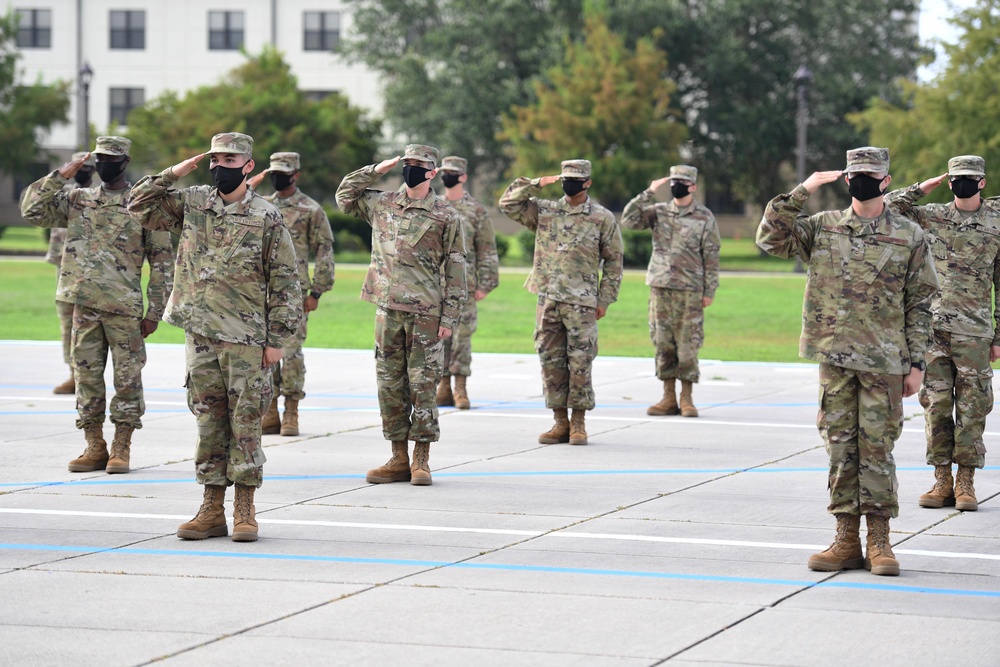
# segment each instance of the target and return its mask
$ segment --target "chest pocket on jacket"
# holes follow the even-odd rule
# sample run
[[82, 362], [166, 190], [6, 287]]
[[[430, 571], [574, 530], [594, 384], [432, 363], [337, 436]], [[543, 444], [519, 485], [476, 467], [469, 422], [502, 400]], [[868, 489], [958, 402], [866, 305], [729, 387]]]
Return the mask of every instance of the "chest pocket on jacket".
[[212, 245], [219, 249], [223, 254], [224, 260], [228, 262], [233, 259], [237, 252], [259, 254], [259, 248], [256, 244], [248, 243], [247, 236], [263, 226], [261, 222], [250, 220], [235, 222], [231, 220], [220, 221], [213, 224], [211, 233], [212, 239]]
[[416, 247], [424, 236], [431, 228], [435, 226], [436, 220], [433, 218], [427, 218], [415, 225], [413, 220], [407, 228], [400, 228], [398, 235], [398, 239], [403, 241], [410, 247]]
[[888, 243], [881, 243], [865, 247], [864, 261], [867, 266], [862, 269], [864, 281], [869, 285], [873, 285], [876, 280], [881, 278], [881, 282], [889, 287], [901, 285], [907, 267], [908, 251], [907, 246]]

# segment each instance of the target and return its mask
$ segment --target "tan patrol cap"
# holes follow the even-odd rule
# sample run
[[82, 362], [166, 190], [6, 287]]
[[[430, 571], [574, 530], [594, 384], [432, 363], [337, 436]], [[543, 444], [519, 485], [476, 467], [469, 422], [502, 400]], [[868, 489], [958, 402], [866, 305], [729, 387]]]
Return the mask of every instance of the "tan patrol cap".
[[948, 173], [950, 177], [961, 176], [974, 176], [985, 177], [985, 161], [983, 157], [972, 155], [964, 155], [951, 158], [948, 163]]
[[671, 179], [687, 181], [693, 183], [697, 182], [698, 171], [695, 167], [687, 165], [675, 165], [670, 168], [669, 177]]
[[293, 152], [278, 152], [271, 154], [270, 159], [269, 171], [276, 171], [280, 172], [293, 173], [300, 170], [300, 154]]
[[440, 154], [437, 148], [428, 145], [410, 144], [405, 147], [403, 160], [409, 159], [413, 159], [432, 164], [432, 168], [437, 166], [440, 159]]
[[888, 173], [890, 164], [889, 149], [869, 146], [848, 150], [846, 154], [847, 160], [846, 174], [861, 172], [882, 173]]
[[211, 142], [211, 146], [208, 152], [213, 153], [245, 154], [252, 157], [253, 139], [250, 135], [234, 132], [227, 132], [214, 135]]
[[[88, 156], [88, 151], [83, 151], [81, 152], [74, 152], [71, 157], [69, 161], [76, 161]], [[92, 153], [90, 155], [84, 163], [85, 166], [95, 166], [95, 159]]]
[[96, 140], [96, 146], [92, 153], [94, 155], [128, 156], [130, 151], [131, 141], [126, 138], [118, 136], [99, 136]]
[[583, 159], [566, 160], [561, 163], [561, 178], [582, 179], [586, 180], [591, 178], [591, 161]]
[[464, 158], [456, 156], [448, 156], [443, 158], [441, 169], [444, 171], [449, 171], [464, 174], [467, 172], [467, 160]]

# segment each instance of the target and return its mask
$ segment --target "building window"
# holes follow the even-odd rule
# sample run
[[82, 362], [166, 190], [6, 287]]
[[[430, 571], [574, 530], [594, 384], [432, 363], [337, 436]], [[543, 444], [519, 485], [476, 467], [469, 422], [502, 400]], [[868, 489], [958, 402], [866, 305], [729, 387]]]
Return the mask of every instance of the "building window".
[[109, 97], [110, 115], [110, 123], [122, 126], [127, 125], [127, 116], [134, 108], [141, 107], [144, 103], [144, 88], [111, 88]]
[[244, 44], [244, 11], [209, 11], [209, 50], [239, 50]]
[[304, 12], [304, 51], [333, 51], [337, 46], [339, 41], [340, 23], [340, 13], [335, 11], [327, 12]]
[[145, 11], [110, 11], [110, 49], [145, 49]]
[[305, 99], [316, 102], [320, 102], [337, 93], [339, 91], [333, 90], [304, 90], [302, 92]]
[[51, 48], [52, 10], [43, 9], [17, 9], [18, 21], [17, 46], [23, 48]]

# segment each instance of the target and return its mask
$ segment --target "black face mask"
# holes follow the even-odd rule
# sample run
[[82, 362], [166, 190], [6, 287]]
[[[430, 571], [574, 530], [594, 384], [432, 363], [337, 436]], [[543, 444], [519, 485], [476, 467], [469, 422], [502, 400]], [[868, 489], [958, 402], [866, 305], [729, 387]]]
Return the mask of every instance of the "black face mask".
[[867, 201], [882, 196], [883, 192], [880, 187], [881, 183], [886, 177], [877, 178], [862, 174], [855, 174], [849, 178], [849, 191], [852, 197], [860, 201]]
[[461, 174], [451, 172], [447, 172], [442, 175], [442, 181], [446, 188], [452, 188], [459, 184], [459, 181]]
[[678, 182], [670, 184], [670, 189], [672, 196], [676, 199], [682, 199], [690, 194], [690, 184]]
[[407, 186], [411, 188], [414, 188], [427, 181], [427, 175], [430, 170], [416, 165], [405, 165], [402, 170], [403, 179]]
[[242, 184], [246, 177], [242, 172], [243, 166], [239, 167], [225, 167], [218, 165], [210, 169], [211, 176], [215, 185], [222, 194], [228, 194], [236, 190]]
[[980, 179], [975, 177], [963, 176], [955, 179], [951, 181], [951, 188], [955, 196], [960, 199], [967, 199], [972, 197], [980, 191], [979, 187]]
[[75, 173], [74, 178], [75, 182], [82, 186], [87, 186], [91, 181], [92, 176], [94, 172], [93, 168], [88, 167], [86, 168], [82, 168]]
[[95, 169], [101, 180], [105, 183], [109, 183], [114, 181], [120, 177], [124, 172], [127, 164], [126, 160], [111, 162], [97, 162]]
[[289, 187], [292, 183], [293, 174], [282, 172], [269, 172], [269, 177], [272, 185], [275, 190], [278, 191], [284, 190]]
[[564, 192], [567, 196], [572, 197], [577, 195], [585, 190], [584, 184], [585, 180], [575, 179], [562, 179], [562, 187]]

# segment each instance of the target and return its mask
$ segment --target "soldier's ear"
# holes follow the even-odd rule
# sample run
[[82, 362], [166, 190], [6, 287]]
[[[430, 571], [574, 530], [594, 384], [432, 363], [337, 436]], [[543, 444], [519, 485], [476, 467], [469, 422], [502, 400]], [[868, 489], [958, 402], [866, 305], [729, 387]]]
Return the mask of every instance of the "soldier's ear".
[[[251, 157], [244, 166], [242, 173], [246, 175], [252, 172], [255, 166], [254, 160]], [[249, 169], [246, 168], [249, 167]]]

